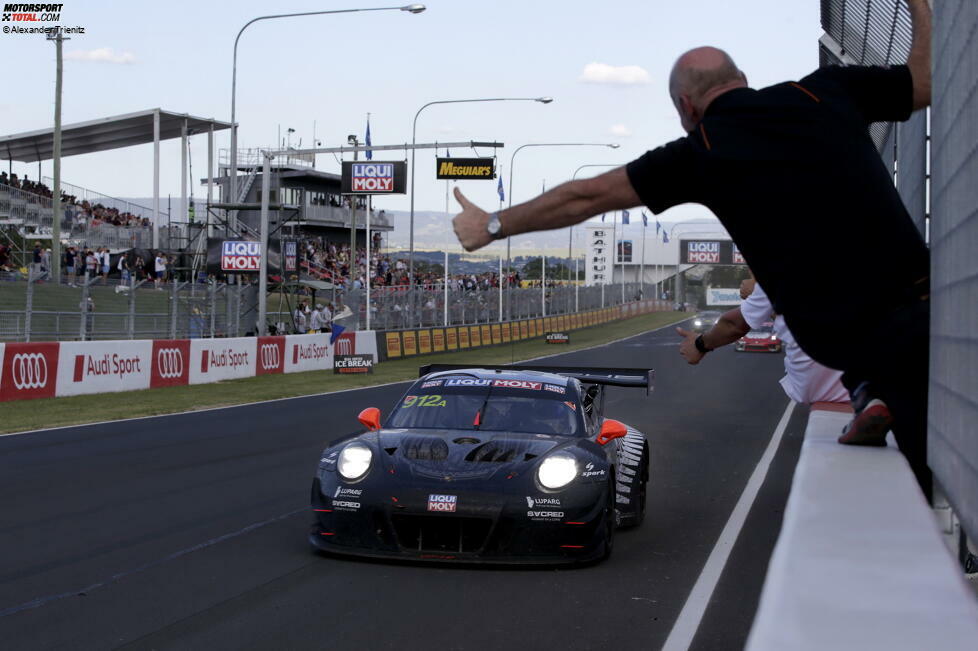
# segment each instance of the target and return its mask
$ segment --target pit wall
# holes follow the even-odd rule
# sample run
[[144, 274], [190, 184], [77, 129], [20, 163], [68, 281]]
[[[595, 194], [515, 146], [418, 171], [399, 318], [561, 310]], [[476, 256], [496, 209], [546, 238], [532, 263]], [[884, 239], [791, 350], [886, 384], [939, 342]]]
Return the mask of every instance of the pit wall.
[[378, 362], [377, 336], [374, 331], [343, 332], [332, 345], [329, 334], [297, 335], [217, 339], [18, 343], [0, 343], [0, 401], [5, 401], [127, 391], [171, 386], [194, 385], [262, 375], [333, 369], [334, 355], [369, 354]]

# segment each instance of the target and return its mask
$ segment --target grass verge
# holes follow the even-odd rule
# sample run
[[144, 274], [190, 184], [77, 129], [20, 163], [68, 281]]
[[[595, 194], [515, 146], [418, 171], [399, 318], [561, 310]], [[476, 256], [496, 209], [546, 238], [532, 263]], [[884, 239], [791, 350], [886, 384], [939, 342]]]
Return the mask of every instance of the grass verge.
[[283, 375], [268, 375], [209, 384], [3, 403], [0, 433], [6, 433], [103, 421], [165, 414], [364, 387], [417, 378], [418, 367], [426, 363], [504, 364], [545, 355], [583, 349], [660, 327], [681, 319], [683, 314], [675, 312], [657, 312], [582, 330], [572, 331], [570, 346], [547, 345], [542, 339], [452, 353], [418, 356], [377, 364], [372, 375], [335, 375], [330, 371], [316, 371]]

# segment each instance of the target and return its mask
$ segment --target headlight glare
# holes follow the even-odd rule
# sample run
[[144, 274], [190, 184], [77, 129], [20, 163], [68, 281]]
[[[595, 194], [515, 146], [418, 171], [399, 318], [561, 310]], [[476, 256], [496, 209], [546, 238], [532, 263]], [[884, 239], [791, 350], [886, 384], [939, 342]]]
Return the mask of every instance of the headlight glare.
[[344, 448], [340, 454], [337, 463], [337, 469], [339, 473], [344, 479], [353, 480], [360, 478], [368, 471], [372, 458], [372, 453], [369, 447], [361, 443], [352, 443]]
[[542, 486], [550, 490], [562, 488], [575, 479], [578, 473], [577, 460], [568, 453], [556, 453], [545, 458], [538, 468], [537, 475], [539, 481]]
[[698, 319], [694, 321], [694, 326], [698, 326], [696, 327], [702, 326], [702, 321]]

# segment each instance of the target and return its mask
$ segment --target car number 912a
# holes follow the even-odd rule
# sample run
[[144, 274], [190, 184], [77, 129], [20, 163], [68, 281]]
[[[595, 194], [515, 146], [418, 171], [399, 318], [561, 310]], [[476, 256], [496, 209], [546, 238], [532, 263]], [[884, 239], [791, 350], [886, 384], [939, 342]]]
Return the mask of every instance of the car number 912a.
[[447, 403], [445, 399], [439, 395], [427, 395], [423, 396], [407, 396], [404, 400], [402, 407], [406, 408], [415, 407], [444, 407]]

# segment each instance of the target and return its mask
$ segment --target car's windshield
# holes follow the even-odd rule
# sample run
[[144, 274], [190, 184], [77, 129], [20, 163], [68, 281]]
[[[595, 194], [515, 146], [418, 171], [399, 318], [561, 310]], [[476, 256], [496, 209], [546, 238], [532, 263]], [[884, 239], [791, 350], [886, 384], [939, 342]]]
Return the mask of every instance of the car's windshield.
[[395, 408], [386, 425], [390, 428], [479, 430], [582, 436], [584, 429], [577, 401], [565, 386], [532, 380], [482, 379], [471, 377], [455, 377], [417, 382]]

